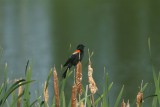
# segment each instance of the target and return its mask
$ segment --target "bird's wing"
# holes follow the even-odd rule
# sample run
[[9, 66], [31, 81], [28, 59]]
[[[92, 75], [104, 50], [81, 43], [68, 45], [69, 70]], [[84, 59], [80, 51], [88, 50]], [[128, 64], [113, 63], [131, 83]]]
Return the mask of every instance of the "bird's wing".
[[79, 55], [80, 51], [78, 50], [76, 50], [67, 60], [65, 64], [63, 65], [64, 67], [71, 63], [76, 59], [78, 53]]

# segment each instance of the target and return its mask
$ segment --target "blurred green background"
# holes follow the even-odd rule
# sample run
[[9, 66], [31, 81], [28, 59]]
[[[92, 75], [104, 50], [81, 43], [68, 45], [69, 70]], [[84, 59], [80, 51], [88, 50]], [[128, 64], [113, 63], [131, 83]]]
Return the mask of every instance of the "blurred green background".
[[[104, 71], [104, 66], [109, 73], [110, 81], [114, 81], [114, 86], [111, 92], [110, 91], [111, 103], [113, 104], [118, 93], [123, 84], [125, 85], [125, 90], [123, 96], [124, 100], [130, 99], [131, 104], [136, 97], [141, 81], [148, 82], [149, 84], [145, 92], [145, 96], [153, 94], [154, 85], [153, 82], [151, 65], [154, 65], [157, 71], [160, 69], [160, 48], [159, 50], [160, 42], [160, 0], [93, 0], [20, 0], [0, 0], [0, 45], [3, 49], [3, 58], [1, 62], [2, 67], [6, 61], [8, 64], [9, 79], [24, 77], [24, 72], [27, 60], [29, 59], [33, 68], [33, 79], [38, 81], [32, 86], [32, 90], [43, 90], [42, 85], [46, 79], [50, 68], [56, 65], [59, 77], [61, 77], [62, 71], [60, 67], [80, 42], [86, 46], [84, 60], [82, 61], [83, 65], [83, 81], [85, 85], [89, 81], [87, 80], [88, 48], [95, 53], [92, 59], [95, 80], [99, 89], [99, 93], [101, 93], [104, 81], [103, 79]], [[73, 83], [72, 78], [67, 83], [68, 85], [65, 95], [69, 97], [68, 90]], [[150, 58], [148, 47], [148, 37], [150, 37], [151, 43], [151, 51], [152, 55]], [[0, 80], [2, 83], [3, 75], [3, 68], [1, 68], [0, 75]], [[145, 105], [149, 107], [151, 99], [147, 99], [148, 104]], [[50, 96], [52, 96], [52, 82], [50, 88], [51, 91]]]

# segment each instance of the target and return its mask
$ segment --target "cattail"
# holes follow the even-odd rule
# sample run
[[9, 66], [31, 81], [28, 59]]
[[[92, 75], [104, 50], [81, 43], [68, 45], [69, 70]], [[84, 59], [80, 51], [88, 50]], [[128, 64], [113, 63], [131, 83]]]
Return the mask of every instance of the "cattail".
[[121, 107], [126, 107], [126, 103], [124, 102], [124, 98], [121, 105]]
[[77, 65], [76, 66], [76, 74], [75, 79], [76, 77], [75, 82], [77, 87], [77, 91], [80, 96], [82, 93], [82, 82], [81, 84], [82, 78], [82, 65], [80, 61], [79, 61]]
[[89, 57], [88, 73], [88, 75], [89, 87], [91, 94], [91, 103], [93, 107], [95, 107], [94, 102], [94, 95], [98, 89], [94, 80], [92, 76], [93, 72], [93, 68], [91, 66], [91, 62]]
[[44, 102], [47, 103], [48, 103], [49, 94], [48, 93], [48, 87], [46, 87], [47, 83], [46, 81], [45, 81], [43, 93], [44, 97]]
[[77, 88], [75, 83], [72, 87], [72, 94], [71, 103], [71, 107], [76, 107], [76, 103], [77, 99], [76, 100], [77, 92]]
[[89, 83], [89, 87], [91, 94], [95, 94], [98, 89], [94, 80], [92, 76], [93, 70], [93, 69], [89, 63], [88, 68], [88, 77]]
[[140, 107], [143, 100], [143, 93], [142, 92], [138, 92], [137, 97], [137, 107]]
[[56, 107], [59, 107], [60, 106], [59, 93], [58, 83], [58, 79], [56, 69], [54, 66], [53, 78], [54, 76], [53, 80], [54, 78], [54, 91], [56, 102]]
[[[22, 86], [19, 86], [18, 89], [18, 96], [21, 96], [23, 91], [23, 90]], [[17, 102], [17, 107], [21, 107], [21, 104], [22, 98], [20, 97]]]
[[126, 107], [130, 107], [129, 100], [128, 101]]

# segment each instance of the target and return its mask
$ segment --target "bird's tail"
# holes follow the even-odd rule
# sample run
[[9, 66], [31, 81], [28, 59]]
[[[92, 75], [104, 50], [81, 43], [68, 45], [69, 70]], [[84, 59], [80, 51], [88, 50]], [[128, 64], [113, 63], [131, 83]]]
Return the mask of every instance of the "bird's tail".
[[67, 72], [70, 68], [69, 65], [64, 72], [62, 76], [64, 78], [66, 78]]

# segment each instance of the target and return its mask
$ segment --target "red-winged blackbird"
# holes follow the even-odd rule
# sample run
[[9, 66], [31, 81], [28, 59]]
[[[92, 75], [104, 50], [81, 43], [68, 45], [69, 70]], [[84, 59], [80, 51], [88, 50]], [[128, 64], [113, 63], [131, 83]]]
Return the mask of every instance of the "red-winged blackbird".
[[82, 44], [79, 44], [74, 52], [73, 54], [72, 52], [72, 54], [68, 59], [64, 65], [63, 64], [64, 68], [66, 65], [67, 67], [64, 73], [63, 74], [63, 78], [65, 78], [68, 70], [73, 66], [76, 66], [79, 61], [81, 61], [84, 55], [84, 47], [86, 47]]

